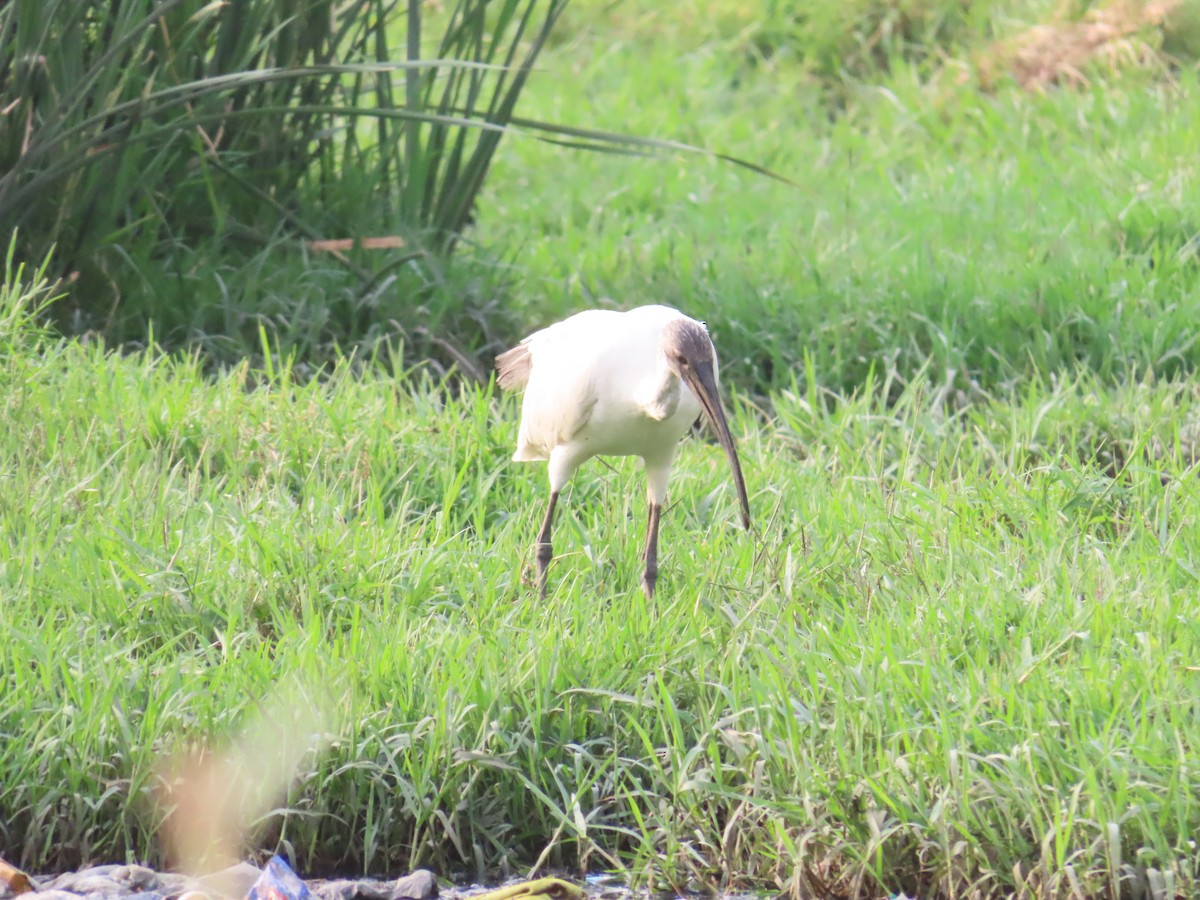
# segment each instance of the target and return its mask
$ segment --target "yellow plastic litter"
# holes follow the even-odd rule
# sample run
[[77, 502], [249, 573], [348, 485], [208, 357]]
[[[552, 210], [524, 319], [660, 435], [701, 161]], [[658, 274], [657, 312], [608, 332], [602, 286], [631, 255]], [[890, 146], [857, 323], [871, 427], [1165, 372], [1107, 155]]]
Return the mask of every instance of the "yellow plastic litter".
[[471, 897], [470, 900], [584, 900], [585, 894], [583, 889], [569, 882], [557, 878], [547, 877], [513, 885]]

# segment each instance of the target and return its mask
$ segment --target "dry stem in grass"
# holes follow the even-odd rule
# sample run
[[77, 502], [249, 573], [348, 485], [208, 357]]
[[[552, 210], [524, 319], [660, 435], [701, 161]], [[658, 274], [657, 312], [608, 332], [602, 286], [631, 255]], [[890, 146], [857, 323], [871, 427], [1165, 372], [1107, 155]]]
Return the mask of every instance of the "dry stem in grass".
[[980, 84], [986, 89], [993, 88], [1000, 72], [1009, 71], [1022, 87], [1035, 90], [1057, 83], [1084, 84], [1087, 80], [1082, 71], [1092, 62], [1101, 61], [1116, 67], [1124, 65], [1150, 65], [1159, 60], [1158, 52], [1141, 36], [1148, 29], [1164, 29], [1171, 13], [1183, 5], [1184, 0], [1120, 0], [1090, 11], [1079, 21], [1034, 26], [1015, 37], [995, 43], [975, 61]]

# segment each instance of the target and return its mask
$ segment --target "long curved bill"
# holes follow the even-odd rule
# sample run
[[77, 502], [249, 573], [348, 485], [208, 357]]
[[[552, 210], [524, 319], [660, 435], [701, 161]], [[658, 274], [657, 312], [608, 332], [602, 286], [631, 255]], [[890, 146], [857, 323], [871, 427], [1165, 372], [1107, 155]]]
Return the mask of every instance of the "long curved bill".
[[704, 363], [685, 370], [684, 380], [701, 405], [728, 459], [733, 475], [741, 509], [743, 525], [748, 530], [752, 524], [747, 494], [736, 448], [725, 417], [711, 363]]

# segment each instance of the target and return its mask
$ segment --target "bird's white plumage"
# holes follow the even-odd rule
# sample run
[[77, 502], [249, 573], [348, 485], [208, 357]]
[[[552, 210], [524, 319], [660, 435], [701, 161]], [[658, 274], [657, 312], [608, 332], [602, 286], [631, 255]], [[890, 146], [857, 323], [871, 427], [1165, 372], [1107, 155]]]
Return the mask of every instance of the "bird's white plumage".
[[677, 444], [701, 412], [701, 406], [685, 383], [669, 368], [659, 345], [663, 329], [674, 320], [685, 318], [681, 312], [666, 306], [645, 306], [626, 312], [598, 310], [584, 311], [529, 336], [521, 345], [530, 355], [517, 450], [513, 458], [518, 461], [549, 460], [552, 489], [558, 490], [582, 462], [595, 455], [635, 455], [645, 459], [652, 501], [663, 502], [667, 476]]
[[729, 460], [746, 529], [751, 527], [749, 502], [734, 442], [720, 401], [716, 352], [703, 324], [667, 306], [645, 306], [623, 313], [596, 310], [580, 313], [531, 335], [518, 346], [496, 356], [497, 384], [503, 389], [525, 389], [515, 461], [547, 460], [551, 494], [535, 546], [540, 596], [545, 597], [547, 569], [553, 558], [552, 536], [555, 507], [561, 490], [580, 464], [594, 455], [641, 455], [646, 467], [649, 502], [642, 586], [648, 598], [653, 596], [657, 579], [657, 552], [659, 528], [672, 461], [680, 439], [703, 410]]

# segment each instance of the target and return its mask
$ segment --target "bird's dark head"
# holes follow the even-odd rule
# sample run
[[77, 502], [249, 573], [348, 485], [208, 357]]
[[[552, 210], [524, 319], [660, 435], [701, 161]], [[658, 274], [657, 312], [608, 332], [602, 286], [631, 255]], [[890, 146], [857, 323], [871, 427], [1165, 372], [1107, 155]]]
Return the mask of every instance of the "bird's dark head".
[[725, 417], [719, 394], [716, 357], [711, 339], [703, 325], [691, 319], [681, 318], [673, 321], [664, 328], [660, 338], [660, 347], [668, 366], [687, 386], [702, 408], [728, 458], [741, 508], [743, 523], [748, 530], [751, 523], [749, 504], [736, 448]]
[[678, 376], [686, 379], [686, 373], [690, 371], [694, 373], [704, 366], [713, 367], [715, 357], [711, 340], [703, 325], [691, 319], [682, 318], [674, 320], [664, 327], [660, 337], [660, 347], [670, 369]]

